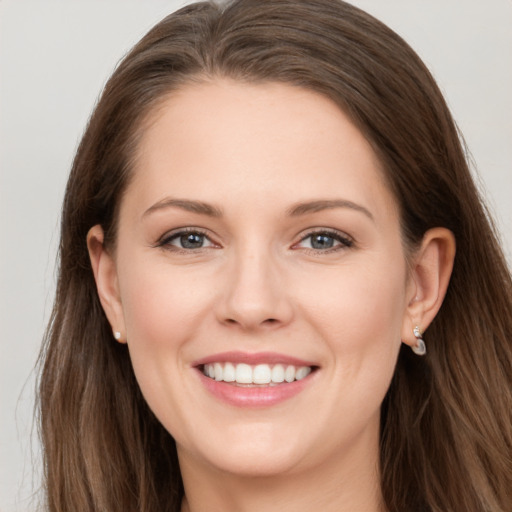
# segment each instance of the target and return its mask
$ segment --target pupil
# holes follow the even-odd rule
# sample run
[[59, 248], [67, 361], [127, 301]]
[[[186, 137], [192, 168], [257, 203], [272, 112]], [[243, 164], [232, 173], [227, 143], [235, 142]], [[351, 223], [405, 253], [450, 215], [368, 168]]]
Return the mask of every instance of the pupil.
[[334, 243], [334, 241], [332, 237], [327, 235], [315, 235], [312, 240], [312, 247], [316, 249], [321, 249], [332, 248]]
[[180, 241], [183, 248], [187, 248], [191, 249], [196, 248], [200, 248], [203, 244], [203, 235], [191, 233], [181, 236]]

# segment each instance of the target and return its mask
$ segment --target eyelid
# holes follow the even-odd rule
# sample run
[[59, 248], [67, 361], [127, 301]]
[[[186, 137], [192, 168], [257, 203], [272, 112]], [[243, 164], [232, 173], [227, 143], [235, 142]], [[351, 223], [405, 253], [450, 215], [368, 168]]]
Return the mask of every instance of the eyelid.
[[[316, 227], [308, 229], [306, 232], [301, 233], [299, 240], [292, 245], [291, 249], [301, 249], [316, 253], [328, 253], [350, 248], [354, 246], [354, 239], [346, 233], [332, 228]], [[158, 239], [153, 246], [176, 251], [187, 252], [198, 251], [202, 249], [207, 249], [213, 247], [218, 249], [221, 245], [214, 241], [208, 231], [202, 228], [190, 226], [176, 228], [167, 232]], [[187, 233], [194, 233], [203, 236], [209, 241], [211, 245], [193, 250], [181, 248], [177, 246], [171, 245], [171, 241]], [[317, 235], [325, 235], [334, 239], [339, 243], [332, 248], [322, 249], [318, 249], [303, 247], [299, 247], [299, 243], [316, 234]]]
[[171, 250], [186, 252], [192, 252], [192, 249], [186, 249], [171, 245], [170, 242], [175, 239], [185, 234], [192, 233], [204, 236], [211, 244], [211, 246], [195, 249], [196, 252], [202, 249], [207, 249], [211, 247], [219, 247], [219, 244], [215, 242], [206, 230], [202, 228], [190, 226], [180, 227], [167, 232], [158, 239], [153, 246]]
[[298, 245], [308, 238], [316, 234], [319, 235], [326, 235], [333, 238], [339, 242], [339, 245], [326, 249], [317, 249], [304, 247], [302, 249], [313, 252], [317, 254], [323, 254], [331, 252], [335, 252], [341, 250], [348, 249], [354, 246], [354, 239], [346, 233], [332, 228], [327, 228], [318, 227], [309, 229], [305, 233], [301, 233], [299, 241], [293, 244], [292, 249], [295, 248], [301, 249]]

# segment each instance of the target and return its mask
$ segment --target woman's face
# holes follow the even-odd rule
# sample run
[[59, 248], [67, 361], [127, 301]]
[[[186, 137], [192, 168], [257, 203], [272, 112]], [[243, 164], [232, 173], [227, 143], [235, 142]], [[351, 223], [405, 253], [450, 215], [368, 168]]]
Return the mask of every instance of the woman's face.
[[288, 85], [270, 84], [249, 85], [221, 79], [186, 87], [171, 95], [153, 116], [141, 140], [134, 177], [125, 194], [120, 211], [117, 247], [110, 273], [115, 304], [109, 317], [127, 342], [137, 380], [150, 407], [176, 441], [181, 462], [250, 475], [290, 473], [351, 458], [352, 462], [377, 458], [380, 407], [394, 370], [409, 302], [414, 291], [407, 277], [397, 206], [383, 178], [379, 163], [367, 141], [335, 104], [318, 94]]

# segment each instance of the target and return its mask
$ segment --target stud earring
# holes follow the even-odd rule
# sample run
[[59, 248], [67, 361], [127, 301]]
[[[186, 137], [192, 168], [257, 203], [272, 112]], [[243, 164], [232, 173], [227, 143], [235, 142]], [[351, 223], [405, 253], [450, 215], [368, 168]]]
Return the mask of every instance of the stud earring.
[[121, 339], [121, 332], [118, 331], [114, 331], [113, 334], [114, 338], [118, 341], [122, 340]]
[[424, 341], [422, 337], [422, 333], [418, 325], [413, 330], [414, 335], [416, 338], [417, 343], [415, 346], [411, 347], [414, 353], [418, 355], [423, 356], [426, 354], [426, 346]]

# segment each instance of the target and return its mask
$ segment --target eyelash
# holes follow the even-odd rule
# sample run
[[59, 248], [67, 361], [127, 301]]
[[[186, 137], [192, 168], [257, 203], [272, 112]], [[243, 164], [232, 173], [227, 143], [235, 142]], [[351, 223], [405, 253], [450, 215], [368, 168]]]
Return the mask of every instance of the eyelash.
[[[187, 254], [211, 247], [219, 246], [212, 241], [204, 230], [197, 228], [186, 228], [166, 234], [157, 242], [156, 246], [167, 250]], [[326, 249], [316, 249], [312, 247], [308, 247], [302, 248], [306, 251], [315, 254], [326, 254], [350, 248], [354, 246], [354, 241], [344, 233], [335, 230], [327, 229], [313, 229], [305, 235], [296, 243], [292, 245], [292, 249], [298, 249], [299, 244], [314, 236], [323, 236], [334, 240], [339, 244]], [[188, 234], [198, 235], [204, 239], [209, 241], [210, 245], [205, 247], [191, 248], [187, 248], [175, 246], [170, 243]]]
[[301, 240], [292, 247], [297, 247], [297, 245], [314, 236], [323, 236], [327, 238], [331, 238], [339, 243], [339, 244], [326, 249], [304, 248], [307, 252], [315, 254], [327, 254], [350, 248], [354, 246], [354, 241], [344, 233], [330, 229], [313, 229], [300, 239]]
[[[212, 242], [210, 238], [205, 231], [198, 228], [184, 228], [177, 231], [165, 234], [157, 243], [156, 246], [167, 250], [186, 254], [186, 253], [190, 254], [192, 252], [207, 248], [211, 246], [216, 246], [215, 242]], [[182, 237], [188, 235], [198, 235], [209, 241], [211, 245], [206, 247], [192, 248], [185, 248], [176, 246], [171, 244], [172, 241], [177, 240]]]

